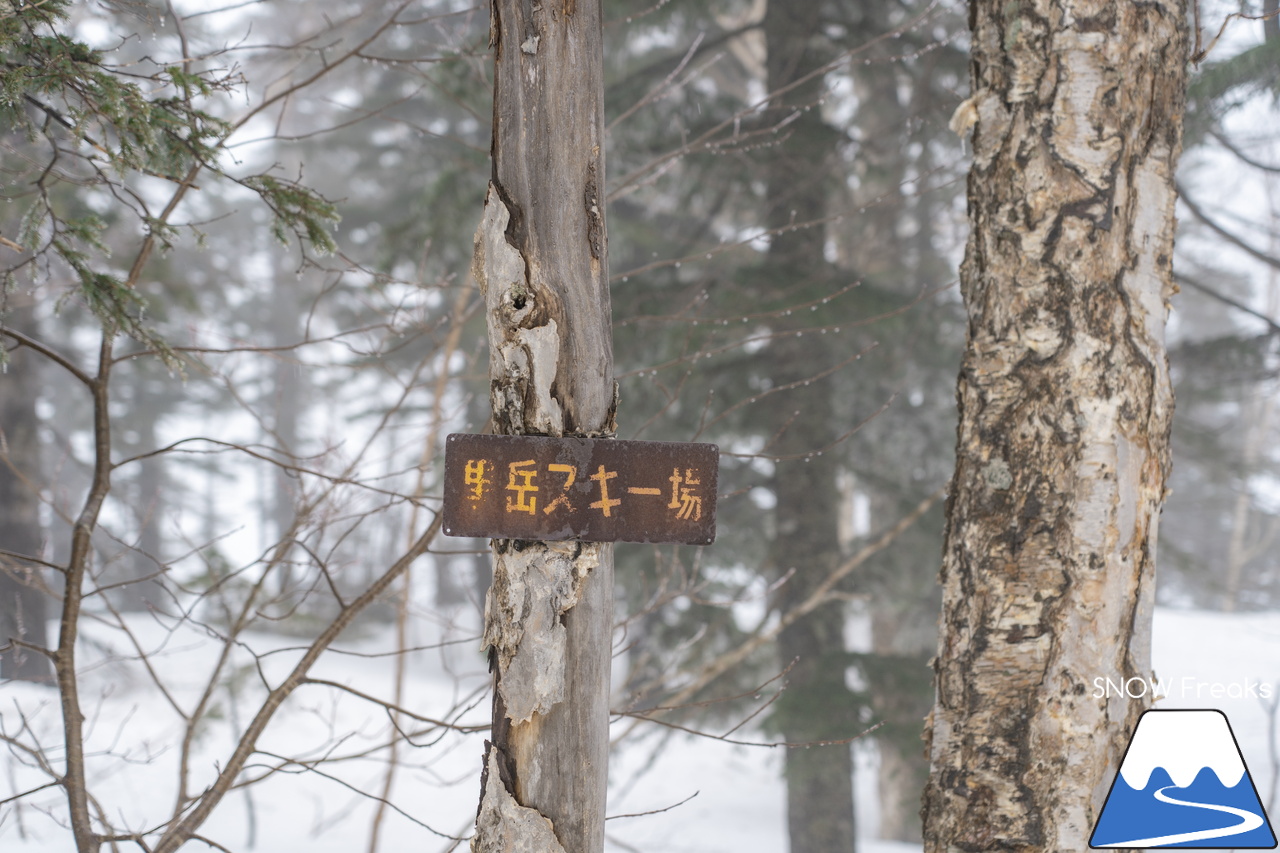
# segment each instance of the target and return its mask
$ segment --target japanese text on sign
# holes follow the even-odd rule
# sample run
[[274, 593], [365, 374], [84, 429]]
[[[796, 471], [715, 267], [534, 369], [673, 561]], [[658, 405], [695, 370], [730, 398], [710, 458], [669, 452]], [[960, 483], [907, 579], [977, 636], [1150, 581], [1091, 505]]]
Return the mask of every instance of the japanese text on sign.
[[706, 544], [714, 540], [718, 450], [714, 445], [522, 436], [450, 435], [446, 447], [444, 530], [448, 535], [549, 540], [668, 542]]

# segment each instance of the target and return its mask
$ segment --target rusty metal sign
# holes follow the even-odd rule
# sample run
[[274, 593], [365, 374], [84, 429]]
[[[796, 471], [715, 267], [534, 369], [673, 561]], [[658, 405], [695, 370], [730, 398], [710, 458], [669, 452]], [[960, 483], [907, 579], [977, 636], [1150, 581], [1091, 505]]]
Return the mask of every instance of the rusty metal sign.
[[443, 530], [447, 535], [551, 541], [566, 540], [704, 544], [714, 542], [719, 452], [717, 445], [604, 439], [452, 434], [446, 441]]

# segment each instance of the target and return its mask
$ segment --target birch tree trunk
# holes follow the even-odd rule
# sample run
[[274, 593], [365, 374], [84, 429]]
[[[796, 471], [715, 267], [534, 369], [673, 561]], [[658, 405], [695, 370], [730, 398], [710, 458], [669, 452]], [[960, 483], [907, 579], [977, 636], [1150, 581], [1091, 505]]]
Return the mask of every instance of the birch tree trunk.
[[1093, 697], [1089, 686], [1098, 674], [1126, 678], [1148, 675], [1157, 522], [1170, 463], [1168, 440], [1173, 402], [1164, 342], [1171, 278], [1175, 194], [1173, 185], [1186, 89], [1187, 30], [1181, 2], [976, 0], [971, 4], [973, 97], [957, 111], [957, 130], [976, 121], [968, 191], [971, 232], [960, 282], [971, 321], [958, 390], [960, 421], [942, 570], [943, 620], [936, 665], [937, 698], [927, 730], [932, 769], [923, 808], [925, 851], [1083, 851], [1143, 703]]
[[[476, 240], [473, 272], [485, 294], [489, 338], [492, 418], [497, 432], [505, 434], [613, 436], [616, 393], [613, 374], [604, 210], [602, 27], [600, 0], [493, 0], [490, 37], [496, 51], [492, 178]], [[487, 597], [485, 638], [495, 675], [493, 738], [488, 750], [473, 852], [480, 853], [599, 853], [603, 850], [613, 581], [611, 545], [494, 540], [494, 580]]]

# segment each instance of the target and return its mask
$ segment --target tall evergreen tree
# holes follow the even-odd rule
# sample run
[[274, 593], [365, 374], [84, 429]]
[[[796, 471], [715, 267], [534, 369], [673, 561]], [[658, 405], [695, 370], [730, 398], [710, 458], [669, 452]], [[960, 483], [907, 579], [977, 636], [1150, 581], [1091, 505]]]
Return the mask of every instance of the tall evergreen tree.
[[[787, 576], [771, 603], [782, 614], [820, 586], [840, 562], [905, 516], [944, 481], [950, 466], [950, 358], [961, 332], [954, 299], [937, 298], [947, 279], [947, 175], [958, 146], [945, 127], [964, 60], [937, 35], [953, 22], [927, 12], [924, 26], [889, 4], [829, 2], [786, 11], [780, 4], [740, 5], [700, 19], [687, 7], [655, 24], [640, 16], [633, 27], [704, 32], [691, 47], [673, 46], [610, 89], [629, 131], [614, 160], [638, 185], [616, 188], [615, 253], [623, 277], [615, 282], [621, 362], [646, 367], [624, 379], [623, 397], [662, 415], [646, 425], [650, 437], [713, 439], [736, 452], [722, 467], [729, 499], [719, 509], [724, 533], [709, 561], [720, 567], [749, 566], [771, 582]], [[840, 584], [833, 599], [809, 624], [809, 663], [793, 668], [770, 728], [800, 741], [847, 739], [875, 720], [884, 771], [883, 800], [893, 811], [881, 829], [895, 837], [919, 837], [916, 802], [924, 779], [917, 727], [931, 696], [926, 663], [935, 645], [936, 595], [930, 562], [939, 547], [936, 522], [920, 524]], [[695, 602], [687, 611], [650, 614], [628, 625], [643, 684], [652, 684], [661, 655], [643, 650], [705, 634], [704, 655], [733, 648], [738, 628], [723, 609]], [[642, 157], [662, 151], [663, 123], [679, 129], [687, 149], [662, 163], [679, 177], [650, 189]], [[844, 642], [849, 596], [859, 596], [875, 620], [872, 646], [854, 654]], [[830, 696], [821, 703], [804, 693], [803, 682], [816, 670]], [[797, 814], [827, 812], [813, 799], [800, 796]], [[854, 533], [852, 503], [873, 508]], [[710, 571], [697, 582], [718, 591], [725, 575]], [[728, 247], [752, 233], [764, 235], [749, 249]], [[798, 643], [804, 628], [797, 623], [781, 642]], [[846, 802], [839, 789], [822, 785], [830, 802]], [[788, 35], [783, 30], [787, 14], [803, 19]], [[820, 662], [811, 659], [818, 634], [825, 640]], [[687, 71], [708, 63], [705, 82]], [[786, 667], [797, 657], [794, 648], [777, 658]], [[742, 679], [763, 674], [759, 658]]]
[[[42, 477], [37, 405], [42, 385], [39, 357], [20, 342], [0, 354], [4, 369], [0, 379], [0, 678], [40, 682], [52, 682], [47, 621], [51, 594], [39, 562], [43, 544], [39, 487]], [[34, 307], [25, 295], [7, 292], [3, 299], [0, 322], [25, 337], [37, 337]]]
[[[835, 289], [834, 274], [824, 255], [828, 189], [838, 173], [834, 130], [823, 123], [820, 105], [830, 55], [812, 35], [820, 29], [822, 5], [769, 2], [763, 20], [767, 59], [766, 85], [775, 95], [765, 119], [780, 123], [790, 116], [787, 145], [767, 149], [765, 223], [771, 233], [767, 258], [756, 277], [775, 304], [804, 303]], [[856, 702], [844, 679], [849, 663], [844, 640], [845, 607], [834, 600], [784, 629], [777, 640], [781, 665], [792, 666], [785, 695], [774, 716], [775, 724], [789, 742], [814, 746], [786, 751], [787, 819], [791, 853], [850, 851], [856, 848], [851, 749], [846, 741], [856, 728]], [[782, 334], [762, 352], [772, 387], [783, 391], [771, 417], [775, 530], [769, 559], [780, 582], [777, 605], [783, 612], [800, 604], [834, 571], [840, 555], [837, 516], [840, 504], [835, 468], [817, 457], [839, 434], [833, 400], [833, 381], [815, 381], [816, 366], [829, 364], [832, 353], [810, 337]]]

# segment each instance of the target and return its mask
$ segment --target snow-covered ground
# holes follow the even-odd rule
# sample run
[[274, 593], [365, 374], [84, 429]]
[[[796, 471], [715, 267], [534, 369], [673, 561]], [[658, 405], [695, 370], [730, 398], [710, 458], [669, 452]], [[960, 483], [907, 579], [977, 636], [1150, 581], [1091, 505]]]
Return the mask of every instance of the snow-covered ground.
[[[776, 751], [733, 747], [703, 741], [683, 743], [661, 755], [646, 777], [626, 793], [625, 806], [616, 797], [610, 806], [630, 812], [663, 806], [699, 790], [699, 796], [672, 813], [639, 819], [617, 830], [617, 838], [646, 853], [686, 851], [706, 853], [784, 853], [786, 849], [784, 793], [779, 777], [781, 757]], [[1273, 700], [1280, 698], [1280, 613], [1228, 614], [1158, 609], [1154, 620], [1153, 661], [1157, 679], [1169, 685], [1168, 694], [1156, 702], [1156, 708], [1217, 708], [1226, 713], [1260, 794], [1273, 818], [1278, 809], [1275, 775], [1267, 739], [1268, 725], [1276, 725], [1257, 693], [1268, 692]], [[874, 756], [860, 754], [858, 781], [859, 824], [865, 829], [875, 831]], [[861, 848], [866, 853], [918, 853], [918, 846], [866, 839]], [[614, 783], [622, 783], [626, 773], [644, 757], [626, 752], [615, 761]], [[1151, 687], [1132, 683], [1128, 687], [1134, 694]], [[1095, 677], [1106, 678], [1115, 674], [1100, 672]]]
[[[355, 791], [380, 791], [386, 751], [362, 754], [386, 741], [389, 728], [385, 712], [357, 697], [320, 684], [301, 687], [259, 742], [258, 769], [280, 764], [270, 754], [306, 761], [326, 755], [345, 759], [312, 772], [295, 763], [250, 790], [230, 794], [206, 825], [204, 833], [228, 849], [344, 853], [367, 850], [373, 806]], [[641, 730], [624, 741], [612, 763], [608, 834], [611, 853], [786, 853], [781, 750], [733, 745], [708, 739]], [[1153, 651], [1156, 674], [1169, 694], [1156, 707], [1219, 708], [1227, 714], [1261, 796], [1275, 815], [1275, 771], [1268, 744], [1269, 717], [1261, 694], [1280, 695], [1280, 613], [1233, 615], [1160, 609], [1156, 614]], [[92, 787], [104, 811], [122, 825], [142, 830], [170, 813], [176, 790], [178, 716], [165, 696], [147, 683], [135, 664], [113, 662], [106, 649], [124, 638], [96, 631], [86, 645], [85, 657], [99, 661], [87, 675], [82, 703], [91, 722]], [[441, 836], [468, 835], [474, 817], [483, 734], [431, 734], [415, 738], [391, 800], [407, 814], [387, 813], [380, 850], [447, 851], [457, 843]], [[487, 716], [484, 663], [472, 638], [456, 646], [413, 653], [403, 705], [426, 716], [443, 717], [461, 706], [460, 722], [479, 722]], [[135, 625], [140, 645], [155, 652], [156, 670], [175, 685], [169, 693], [180, 708], [190, 709], [217, 650], [209, 637], [191, 630], [167, 636], [155, 624]], [[59, 825], [60, 796], [51, 788], [15, 804], [0, 805], [0, 849], [8, 853], [62, 853], [70, 848], [70, 832]], [[12, 737], [27, 725], [46, 746], [56, 743], [59, 712], [51, 690], [10, 683], [0, 686], [0, 726]], [[229, 749], [229, 730], [243, 728], [258, 693], [255, 673], [246, 668], [237, 709], [224, 704], [198, 740], [192, 790], [202, 790]], [[339, 653], [327, 656], [313, 676], [389, 697], [392, 680], [392, 659]], [[860, 827], [875, 832], [874, 754], [859, 748], [858, 797]], [[49, 779], [0, 752], [0, 801]], [[250, 639], [261, 649], [280, 648], [262, 664], [274, 682], [297, 657], [296, 641], [258, 635]], [[388, 647], [387, 629], [374, 629], [337, 646], [352, 653]], [[911, 853], [919, 848], [866, 838], [864, 853]], [[433, 643], [444, 629], [421, 627], [417, 642]], [[677, 808], [634, 817], [625, 816], [664, 809], [693, 796]], [[60, 752], [48, 749], [52, 762], [61, 763]]]

